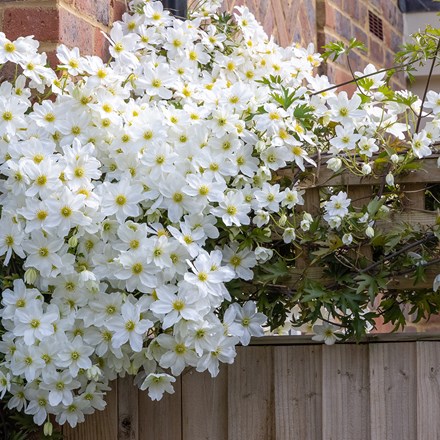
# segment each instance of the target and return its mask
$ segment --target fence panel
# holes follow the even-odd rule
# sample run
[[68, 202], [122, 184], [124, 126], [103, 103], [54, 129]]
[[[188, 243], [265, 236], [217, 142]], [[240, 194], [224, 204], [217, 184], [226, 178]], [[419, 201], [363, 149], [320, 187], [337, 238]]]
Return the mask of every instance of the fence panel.
[[63, 428], [66, 440], [240, 440], [247, 439], [259, 440], [438, 440], [440, 436], [440, 419], [438, 415], [438, 403], [440, 399], [440, 336], [425, 334], [373, 335], [358, 345], [347, 343], [329, 347], [318, 344], [307, 337], [280, 337], [262, 338], [249, 347], [239, 347], [236, 362], [231, 366], [222, 365], [220, 375], [213, 380], [208, 373], [200, 374], [189, 368], [175, 384], [175, 394], [166, 396], [159, 402], [152, 402], [146, 392], [138, 392], [129, 378], [119, 379], [116, 389], [109, 393], [107, 411], [94, 413], [75, 429]]

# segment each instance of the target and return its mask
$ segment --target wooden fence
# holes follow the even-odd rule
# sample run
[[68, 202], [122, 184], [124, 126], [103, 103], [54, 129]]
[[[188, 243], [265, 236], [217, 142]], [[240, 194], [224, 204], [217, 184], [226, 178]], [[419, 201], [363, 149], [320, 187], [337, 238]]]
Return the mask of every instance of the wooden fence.
[[64, 428], [65, 440], [320, 440], [440, 440], [440, 335], [393, 334], [372, 336], [360, 344], [344, 343], [329, 347], [312, 342], [309, 336], [287, 337], [269, 337], [254, 341], [252, 346], [239, 348], [235, 363], [231, 366], [224, 366], [216, 380], [192, 370], [186, 371], [176, 386], [176, 394], [166, 396], [161, 402], [151, 402], [145, 392], [138, 392], [129, 378], [119, 380], [109, 397], [106, 411], [96, 413], [75, 429]]

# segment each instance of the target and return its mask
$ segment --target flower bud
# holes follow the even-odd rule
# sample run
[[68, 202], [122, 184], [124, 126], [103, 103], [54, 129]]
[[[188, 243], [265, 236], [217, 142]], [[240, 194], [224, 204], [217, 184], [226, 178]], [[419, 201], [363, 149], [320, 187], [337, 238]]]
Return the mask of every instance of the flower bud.
[[342, 164], [342, 163], [341, 159], [337, 158], [330, 158], [327, 163], [327, 168], [328, 168], [333, 171], [336, 172], [341, 168]]
[[263, 229], [264, 233], [264, 235], [268, 238], [270, 238], [272, 234], [272, 232], [270, 228], [271, 227], [267, 227]]
[[287, 220], [287, 216], [284, 214], [283, 213], [280, 217], [279, 221], [279, 225], [283, 227], [286, 224]]
[[26, 270], [24, 274], [24, 280], [26, 284], [33, 285], [35, 282], [37, 278], [38, 273], [37, 273], [36, 269], [32, 268], [30, 268]]
[[374, 227], [368, 226], [365, 231], [366, 236], [369, 238], [373, 238], [375, 234], [375, 232], [373, 228]]
[[86, 371], [86, 375], [89, 380], [91, 380], [98, 381], [102, 374], [101, 370], [97, 365], [93, 365], [92, 367], [87, 370]]
[[76, 235], [71, 236], [68, 241], [69, 248], [76, 248], [78, 244], [78, 237], [77, 239]]
[[397, 154], [394, 154], [390, 156], [390, 159], [393, 164], [397, 164], [399, 162], [399, 158]]
[[157, 210], [153, 211], [155, 212], [148, 212], [147, 219], [148, 222], [151, 223], [159, 222], [161, 217], [161, 213]]
[[392, 173], [389, 173], [387, 174], [385, 179], [388, 186], [394, 186], [394, 177]]
[[367, 175], [371, 173], [372, 169], [370, 165], [368, 164], [363, 164], [362, 169], [362, 173], [365, 175]]
[[47, 437], [52, 436], [53, 432], [53, 427], [52, 423], [48, 420], [47, 420], [44, 425], [43, 428], [43, 435]]
[[266, 144], [265, 142], [260, 140], [261, 141], [256, 142], [255, 147], [256, 151], [260, 153], [264, 151], [266, 148]]
[[351, 244], [353, 240], [353, 238], [351, 234], [347, 234], [347, 233], [343, 235], [342, 240], [343, 244], [347, 246]]

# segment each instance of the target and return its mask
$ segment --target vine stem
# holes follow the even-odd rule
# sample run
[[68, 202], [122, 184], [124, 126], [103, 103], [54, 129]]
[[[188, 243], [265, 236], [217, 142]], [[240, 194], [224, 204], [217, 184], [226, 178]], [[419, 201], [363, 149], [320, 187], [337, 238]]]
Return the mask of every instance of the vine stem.
[[[312, 93], [308, 96], [313, 96], [345, 86], [353, 83], [357, 83], [361, 80], [381, 73], [385, 73], [391, 70], [401, 70], [405, 67], [413, 64], [417, 62], [421, 61], [421, 57], [417, 59], [399, 66], [395, 66], [388, 68], [386, 68], [352, 79], [315, 92]], [[439, 41], [439, 47], [440, 45], [440, 39]], [[434, 58], [435, 60], [435, 55]]]
[[434, 56], [433, 56], [431, 65], [430, 69], [426, 83], [423, 96], [419, 114], [418, 116], [415, 130], [416, 134], [419, 132], [421, 122], [422, 118], [423, 108], [425, 102], [429, 87], [430, 81], [432, 76], [436, 61], [438, 53], [440, 50], [440, 41], [439, 39], [437, 46]]
[[422, 238], [412, 243], [407, 244], [397, 251], [374, 263], [359, 271], [359, 273], [366, 273], [375, 268], [379, 266], [385, 262], [390, 260], [401, 254], [406, 252], [422, 244], [430, 239], [435, 237], [434, 233], [429, 233]]

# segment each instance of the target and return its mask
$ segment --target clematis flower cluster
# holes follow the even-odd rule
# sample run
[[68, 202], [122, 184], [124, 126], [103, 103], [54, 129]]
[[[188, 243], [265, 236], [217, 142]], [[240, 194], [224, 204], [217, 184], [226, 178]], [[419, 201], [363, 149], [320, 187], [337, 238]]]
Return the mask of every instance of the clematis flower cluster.
[[[329, 165], [359, 157], [358, 169], [368, 171], [369, 160], [379, 147], [373, 140], [379, 132], [401, 138], [408, 135], [398, 116], [410, 110], [410, 105], [385, 102], [378, 91], [383, 78], [378, 73], [366, 93], [373, 92], [379, 98], [364, 104], [357, 92], [351, 99], [345, 92], [319, 92], [328, 86], [328, 79], [314, 73], [322, 58], [310, 47], [280, 47], [267, 36], [248, 9], [240, 6], [226, 27], [220, 21], [217, 2], [205, 2], [186, 22], [172, 16], [159, 1], [134, 1], [121, 22], [115, 22], [109, 35], [111, 59], [107, 64], [96, 56], [81, 56], [77, 48], [58, 47], [59, 74], [46, 65], [46, 54], [38, 54], [38, 43], [31, 36], [10, 41], [0, 33], [0, 64], [17, 63], [20, 75], [0, 85], [0, 258], [14, 279], [3, 289], [0, 314], [4, 331], [1, 341], [0, 392], [9, 396], [8, 406], [32, 415], [40, 426], [53, 414], [59, 424], [77, 425], [85, 415], [104, 408], [110, 381], [125, 373], [136, 375], [136, 383], [155, 400], [172, 391], [175, 379], [188, 367], [218, 375], [220, 363], [233, 363], [237, 343], [248, 344], [252, 336], [261, 336], [266, 319], [252, 300], [239, 301], [227, 288], [232, 280], [253, 280], [255, 267], [269, 261], [274, 252], [267, 243], [268, 225], [275, 218], [288, 218], [304, 203], [301, 183], [285, 186], [274, 179], [274, 172], [289, 165], [296, 171], [316, 166], [316, 153], [328, 153]], [[428, 95], [433, 111], [433, 122], [408, 141], [407, 154], [420, 158], [431, 154], [430, 143], [439, 137], [436, 96]], [[325, 222], [343, 235], [343, 221], [353, 213], [346, 192], [334, 192], [323, 204]], [[310, 227], [312, 216], [303, 211], [301, 226], [287, 223], [282, 234], [285, 243], [293, 242]], [[319, 134], [323, 127], [335, 127], [332, 139], [323, 139]], [[279, 98], [287, 92], [291, 103], [287, 106]]]

